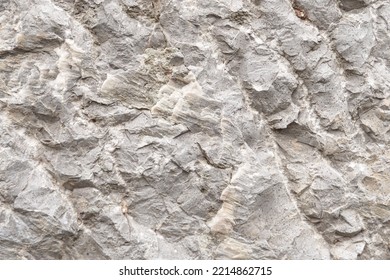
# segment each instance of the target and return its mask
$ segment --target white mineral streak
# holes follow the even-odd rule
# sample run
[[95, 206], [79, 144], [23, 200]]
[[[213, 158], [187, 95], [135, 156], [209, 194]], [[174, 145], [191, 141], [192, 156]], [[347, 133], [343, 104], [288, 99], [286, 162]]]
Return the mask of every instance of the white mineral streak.
[[390, 259], [390, 212], [390, 2], [385, 0], [23, 0], [0, 0], [0, 259]]

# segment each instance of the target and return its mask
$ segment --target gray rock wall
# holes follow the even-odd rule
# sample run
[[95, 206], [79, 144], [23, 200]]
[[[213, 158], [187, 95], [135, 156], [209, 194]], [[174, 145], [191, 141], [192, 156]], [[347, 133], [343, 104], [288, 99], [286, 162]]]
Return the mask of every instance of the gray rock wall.
[[121, 0], [0, 0], [0, 259], [389, 259], [390, 213], [390, 133], [390, 3], [385, 0]]

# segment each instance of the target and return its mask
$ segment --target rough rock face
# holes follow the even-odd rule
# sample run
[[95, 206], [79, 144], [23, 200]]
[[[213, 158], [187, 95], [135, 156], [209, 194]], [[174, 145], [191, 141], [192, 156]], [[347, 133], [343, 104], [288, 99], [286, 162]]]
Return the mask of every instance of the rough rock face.
[[390, 3], [385, 0], [124, 0], [0, 0], [0, 259], [390, 259], [390, 148]]

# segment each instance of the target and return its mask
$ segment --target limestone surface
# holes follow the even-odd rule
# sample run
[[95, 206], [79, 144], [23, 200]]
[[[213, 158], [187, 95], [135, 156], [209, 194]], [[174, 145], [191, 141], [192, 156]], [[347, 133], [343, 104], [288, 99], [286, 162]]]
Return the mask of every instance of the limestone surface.
[[386, 0], [44, 0], [0, 0], [0, 259], [390, 259], [390, 2]]

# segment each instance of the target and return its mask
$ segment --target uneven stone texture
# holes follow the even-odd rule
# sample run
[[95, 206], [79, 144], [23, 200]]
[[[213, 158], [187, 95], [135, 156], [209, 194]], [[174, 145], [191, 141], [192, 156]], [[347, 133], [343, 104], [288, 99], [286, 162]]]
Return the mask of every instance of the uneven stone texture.
[[0, 259], [390, 259], [390, 248], [390, 133], [390, 2], [382, 0], [91, 0], [0, 0]]

